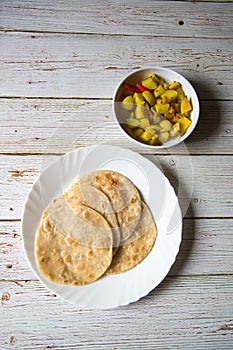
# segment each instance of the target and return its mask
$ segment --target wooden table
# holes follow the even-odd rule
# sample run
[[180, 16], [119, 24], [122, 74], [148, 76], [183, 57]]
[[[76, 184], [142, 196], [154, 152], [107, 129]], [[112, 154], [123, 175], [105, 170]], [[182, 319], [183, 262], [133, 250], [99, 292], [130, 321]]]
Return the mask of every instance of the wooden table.
[[[0, 118], [1, 130], [0, 147], [1, 152], [0, 193], [0, 265], [1, 269], [0, 286], [1, 305], [0, 330], [0, 349], [128, 349], [233, 349], [233, 223], [232, 158], [233, 72], [232, 68], [233, 38], [233, 1], [120, 1], [31, 0], [13, 1], [1, 0], [0, 7], [0, 68]], [[108, 143], [132, 149], [159, 163], [183, 201], [184, 222], [183, 239], [179, 255], [169, 274], [159, 286], [143, 299], [128, 306], [106, 311], [85, 310], [66, 303], [42, 286], [30, 269], [22, 248], [21, 219], [24, 201], [31, 186], [45, 165], [71, 149], [81, 146]], [[199, 95], [201, 107], [200, 121], [195, 131], [186, 142], [187, 152], [180, 148], [149, 153], [125, 139], [114, 123], [111, 110], [111, 100], [115, 86], [129, 72], [139, 67], [156, 65], [168, 67], [176, 70], [190, 80]]]

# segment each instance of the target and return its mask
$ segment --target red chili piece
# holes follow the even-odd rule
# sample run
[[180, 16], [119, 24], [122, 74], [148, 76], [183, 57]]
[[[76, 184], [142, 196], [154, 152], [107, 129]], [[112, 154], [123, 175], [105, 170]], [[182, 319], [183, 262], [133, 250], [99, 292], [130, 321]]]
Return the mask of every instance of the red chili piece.
[[137, 85], [136, 83], [137, 88], [142, 92], [147, 91], [151, 91], [149, 89], [138, 83]]
[[125, 88], [130, 91], [135, 92], [140, 92], [139, 88], [138, 88], [135, 86], [128, 83], [124, 83], [123, 86]]

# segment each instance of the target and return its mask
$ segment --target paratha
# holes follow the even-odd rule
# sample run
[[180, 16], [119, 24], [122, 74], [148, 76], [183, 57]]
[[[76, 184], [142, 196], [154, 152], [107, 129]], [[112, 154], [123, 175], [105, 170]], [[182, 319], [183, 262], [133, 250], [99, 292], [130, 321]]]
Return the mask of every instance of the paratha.
[[152, 215], [147, 205], [142, 201], [138, 190], [128, 178], [117, 172], [109, 170], [98, 170], [94, 172], [84, 174], [76, 178], [68, 189], [64, 193], [53, 200], [43, 213], [40, 225], [36, 235], [35, 251], [37, 264], [40, 273], [49, 280], [56, 283], [78, 286], [93, 282], [105, 274], [110, 275], [124, 272], [134, 267], [143, 261], [153, 248], [157, 235], [157, 228]]
[[90, 185], [82, 186], [82, 191], [80, 188], [79, 179], [77, 178], [71, 185], [68, 190], [63, 193], [66, 199], [67, 203], [75, 213], [76, 209], [80, 204], [85, 205], [99, 212], [109, 223], [113, 233], [113, 240], [114, 254], [120, 244], [121, 236], [119, 225], [114, 211], [113, 210], [111, 203], [107, 196], [101, 191], [94, 187]]
[[115, 274], [124, 272], [132, 268], [137, 265], [145, 259], [152, 249], [154, 245], [157, 235], [157, 229], [154, 220], [150, 211], [147, 205], [143, 201], [142, 203], [143, 208], [142, 211], [141, 218], [135, 231], [134, 235], [123, 245], [118, 248], [118, 250], [112, 260], [112, 262], [106, 273], [107, 274]]
[[37, 232], [35, 251], [38, 268], [42, 275], [53, 282], [72, 285], [82, 285], [93, 282], [101, 276], [107, 270], [112, 260], [112, 246], [113, 244], [112, 231], [108, 223], [100, 213], [86, 206], [82, 205], [77, 206], [75, 213], [69, 207], [64, 196], [59, 196], [50, 204], [43, 214], [40, 226]]
[[128, 178], [121, 174], [117, 172], [109, 170], [97, 170], [97, 171], [84, 174], [79, 177], [75, 182], [75, 183], [79, 182], [81, 192], [85, 192], [86, 186], [93, 186], [104, 193], [110, 200], [113, 209], [115, 213], [120, 227], [121, 233], [121, 245], [133, 234], [138, 223], [140, 219], [141, 213], [141, 198], [139, 193], [137, 189], [134, 185]]

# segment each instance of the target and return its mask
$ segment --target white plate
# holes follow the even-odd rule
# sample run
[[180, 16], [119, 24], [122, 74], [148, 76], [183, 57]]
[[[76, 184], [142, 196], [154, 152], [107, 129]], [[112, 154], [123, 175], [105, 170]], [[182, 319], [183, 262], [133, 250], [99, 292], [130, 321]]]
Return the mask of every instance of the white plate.
[[[100, 309], [112, 308], [133, 302], [146, 295], [162, 281], [169, 271], [174, 262], [180, 246], [182, 229], [182, 216], [178, 201], [174, 191], [168, 180], [154, 164], [144, 157], [129, 150], [107, 145], [101, 145], [77, 149], [60, 157], [43, 171], [34, 184], [28, 195], [24, 208], [22, 224], [23, 240], [25, 253], [32, 269], [37, 276], [47, 288], [64, 299], [79, 306]], [[37, 267], [35, 256], [35, 237], [40, 221], [42, 213], [52, 199], [69, 187], [75, 177], [81, 174], [98, 169], [106, 169], [118, 171], [131, 179], [140, 191], [144, 200], [148, 204], [158, 228], [158, 236], [155, 244], [151, 252], [144, 261], [132, 269], [124, 273], [102, 277], [95, 282], [84, 286], [67, 286], [50, 282], [41, 275]]]

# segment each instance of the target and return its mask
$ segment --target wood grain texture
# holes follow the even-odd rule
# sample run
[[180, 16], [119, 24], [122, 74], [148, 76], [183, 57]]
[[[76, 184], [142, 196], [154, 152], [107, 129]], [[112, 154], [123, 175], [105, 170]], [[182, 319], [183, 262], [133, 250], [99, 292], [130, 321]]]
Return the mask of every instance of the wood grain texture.
[[[148, 158], [158, 166], [168, 178], [173, 186], [178, 196], [183, 214], [187, 217], [195, 218], [200, 217], [232, 217], [233, 198], [232, 177], [232, 161], [231, 157], [225, 156], [201, 156], [203, 157], [171, 155], [169, 156], [148, 156]], [[21, 218], [24, 202], [29, 191], [33, 183], [44, 168], [57, 158], [57, 156], [36, 155], [28, 156], [14, 156], [2, 155], [0, 162], [1, 167], [0, 178], [0, 189], [1, 193], [0, 214], [0, 219], [6, 220], [8, 219], [13, 220]]]
[[[136, 146], [125, 137], [115, 123], [112, 112], [112, 101], [61, 99], [6, 99], [2, 98], [0, 101], [0, 127], [1, 131], [0, 148], [0, 153], [53, 153], [58, 154], [65, 153], [70, 147], [87, 146], [96, 143], [109, 143], [132, 149], [141, 153], [154, 153], [154, 150], [149, 151], [139, 146]], [[186, 144], [188, 150], [190, 154], [232, 154], [233, 150], [233, 130], [232, 125], [233, 101], [201, 101], [201, 110], [199, 122], [193, 134], [187, 139]], [[174, 153], [182, 152], [181, 148], [177, 147], [169, 150]], [[160, 153], [168, 153], [170, 152], [161, 148]]]
[[[16, 349], [20, 350], [129, 349], [183, 349], [202, 350], [224, 349], [229, 350], [233, 348], [233, 244], [232, 131], [233, 95], [232, 47], [233, 29], [232, 13], [233, 1], [208, 1], [106, 0], [100, 1], [52, 0], [1, 0], [0, 5], [0, 132], [0, 313], [0, 350]], [[83, 309], [63, 301], [45, 288], [36, 278], [24, 256], [20, 220], [26, 195], [41, 171], [61, 154], [78, 147], [91, 145], [95, 143], [119, 145], [142, 153], [158, 165], [171, 182], [178, 196], [184, 214], [183, 238], [177, 260], [161, 285], [143, 299], [126, 307], [103, 311]], [[188, 78], [198, 93], [201, 105], [200, 120], [196, 129], [185, 145], [152, 154], [126, 140], [114, 123], [111, 111], [111, 101], [115, 87], [128, 72], [141, 67], [155, 65], [168, 67], [176, 70]]]
[[[233, 241], [232, 237], [233, 223], [233, 219], [199, 219], [194, 221], [193, 219], [184, 219], [183, 226], [183, 237], [179, 253], [176, 261], [168, 275], [171, 276], [181, 276], [223, 274], [232, 274], [233, 268]], [[6, 222], [1, 222], [0, 243], [0, 256], [1, 254], [0, 267], [1, 275], [0, 279], [5, 280], [33, 280], [37, 278], [31, 270], [27, 261], [24, 255], [20, 221], [14, 222]]]
[[62, 0], [56, 0], [56, 6], [48, 0], [42, 0], [38, 1], [30, 0], [13, 1], [1, 0], [1, 12], [0, 16], [1, 30], [35, 31], [67, 33], [84, 33], [93, 34], [98, 33], [114, 35], [134, 35], [141, 36], [145, 35], [159, 37], [167, 37], [169, 32], [169, 37], [191, 37], [226, 38], [232, 38], [232, 19], [233, 3], [223, 5], [217, 2], [206, 3], [198, 1], [192, 2], [176, 1], [174, 6], [174, 1], [124, 1], [120, 0], [114, 1], [98, 1], [90, 0], [86, 1], [80, 5], [77, 1], [73, 0], [65, 2]]
[[37, 349], [90, 349], [156, 349], [216, 349], [216, 344], [221, 344], [221, 349], [231, 349], [233, 345], [233, 332], [232, 313], [233, 303], [232, 298], [233, 276], [215, 276], [210, 277], [174, 278], [168, 276], [161, 285], [140, 301], [131, 305], [112, 310], [99, 311], [95, 310], [81, 309], [64, 302], [43, 287], [40, 282], [14, 282], [6, 281], [0, 283], [2, 301], [1, 310], [1, 330], [0, 345], [3, 350], [16, 349], [32, 350]]
[[0, 86], [0, 96], [63, 97], [98, 98], [112, 98], [115, 87], [126, 74], [137, 68], [144, 66], [163, 66], [172, 68], [185, 76], [195, 87], [201, 99], [217, 100], [227, 100], [232, 99], [233, 80], [232, 61], [233, 48], [231, 39], [217, 39], [213, 40], [202, 38], [178, 38], [174, 41], [172, 37], [156, 38], [146, 36], [139, 39], [132, 36], [73, 35], [22, 33], [5, 33], [0, 36], [1, 55], [0, 60], [1, 69]]

